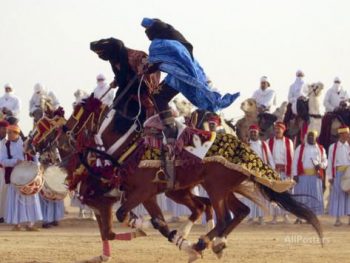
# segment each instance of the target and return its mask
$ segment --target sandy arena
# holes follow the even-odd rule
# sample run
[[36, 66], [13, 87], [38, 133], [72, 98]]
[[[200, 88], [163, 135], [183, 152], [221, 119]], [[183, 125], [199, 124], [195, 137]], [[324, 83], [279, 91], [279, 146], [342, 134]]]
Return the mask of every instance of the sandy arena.
[[[274, 225], [267, 224], [263, 226], [242, 224], [230, 235], [228, 246], [222, 259], [218, 261], [211, 251], [206, 251], [203, 259], [195, 262], [236, 262], [243, 263], [260, 262], [264, 263], [291, 262], [305, 263], [350, 262], [350, 226], [346, 224], [340, 227], [334, 227], [332, 218], [325, 216], [321, 218], [324, 229], [325, 237], [325, 247], [321, 248], [315, 233], [309, 225], [285, 225], [281, 223]], [[98, 229], [94, 221], [68, 218], [63, 220], [60, 227], [38, 232], [12, 232], [10, 226], [0, 225], [0, 262], [13, 263], [70, 263], [89, 258], [93, 256], [100, 255], [101, 247]], [[180, 252], [176, 247], [168, 242], [158, 233], [152, 229], [146, 229], [148, 236], [131, 241], [112, 241], [112, 262], [126, 263], [137, 262], [149, 263], [158, 262], [187, 262], [187, 258], [184, 252]], [[195, 241], [204, 231], [204, 226], [196, 225], [191, 233], [190, 240]], [[117, 228], [118, 232], [127, 231], [127, 228]], [[343, 222], [348, 224], [348, 219], [343, 217]], [[180, 224], [171, 224], [171, 228], [176, 227]]]

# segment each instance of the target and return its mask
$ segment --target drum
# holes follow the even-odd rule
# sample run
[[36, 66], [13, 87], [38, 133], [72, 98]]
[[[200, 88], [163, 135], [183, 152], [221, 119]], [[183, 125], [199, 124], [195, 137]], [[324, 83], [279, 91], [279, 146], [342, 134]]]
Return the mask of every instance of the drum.
[[65, 180], [67, 175], [64, 169], [54, 165], [47, 168], [44, 172], [44, 179], [45, 179], [43, 187], [40, 192], [40, 193], [44, 199], [55, 201], [56, 200], [63, 200], [66, 196], [68, 192], [67, 186], [65, 184]]
[[350, 167], [349, 165], [345, 172], [341, 178], [341, 189], [345, 192], [350, 193]]
[[38, 165], [32, 162], [26, 161], [24, 161], [19, 164], [15, 166], [11, 174], [11, 183], [24, 195], [33, 195], [39, 192], [43, 185], [43, 181], [42, 172]]

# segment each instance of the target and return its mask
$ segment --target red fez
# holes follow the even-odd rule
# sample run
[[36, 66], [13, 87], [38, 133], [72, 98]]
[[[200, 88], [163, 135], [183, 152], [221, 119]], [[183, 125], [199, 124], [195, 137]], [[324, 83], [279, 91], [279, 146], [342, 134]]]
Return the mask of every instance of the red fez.
[[255, 131], [259, 132], [260, 130], [259, 126], [255, 124], [254, 124], [249, 127], [249, 131]]
[[286, 129], [286, 127], [284, 123], [280, 121], [276, 122], [275, 123], [275, 127], [278, 128], [282, 129], [284, 132]]
[[9, 125], [9, 123], [5, 120], [0, 120], [0, 127], [8, 127]]
[[221, 124], [221, 120], [219, 116], [211, 116], [208, 118], [208, 122], [210, 123], [214, 123], [218, 126], [222, 125]]

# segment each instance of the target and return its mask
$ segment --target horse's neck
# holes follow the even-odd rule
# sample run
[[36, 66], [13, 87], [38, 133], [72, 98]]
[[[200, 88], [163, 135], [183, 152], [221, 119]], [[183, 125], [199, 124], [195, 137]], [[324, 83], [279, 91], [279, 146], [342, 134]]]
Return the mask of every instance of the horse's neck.
[[308, 106], [309, 104], [309, 114], [320, 114], [320, 97], [316, 97], [312, 96], [309, 99]]

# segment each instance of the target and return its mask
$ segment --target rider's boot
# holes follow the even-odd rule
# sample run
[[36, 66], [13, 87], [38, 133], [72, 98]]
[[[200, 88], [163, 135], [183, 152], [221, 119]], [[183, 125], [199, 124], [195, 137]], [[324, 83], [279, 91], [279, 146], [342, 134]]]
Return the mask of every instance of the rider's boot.
[[165, 146], [163, 147], [164, 151], [164, 159], [163, 157], [164, 163], [164, 167], [165, 173], [167, 177], [167, 187], [169, 190], [174, 188], [175, 184], [175, 163], [174, 146], [176, 141], [177, 133], [177, 128], [174, 117], [171, 110], [163, 111], [159, 113], [160, 118], [164, 127], [163, 133], [165, 141]]

